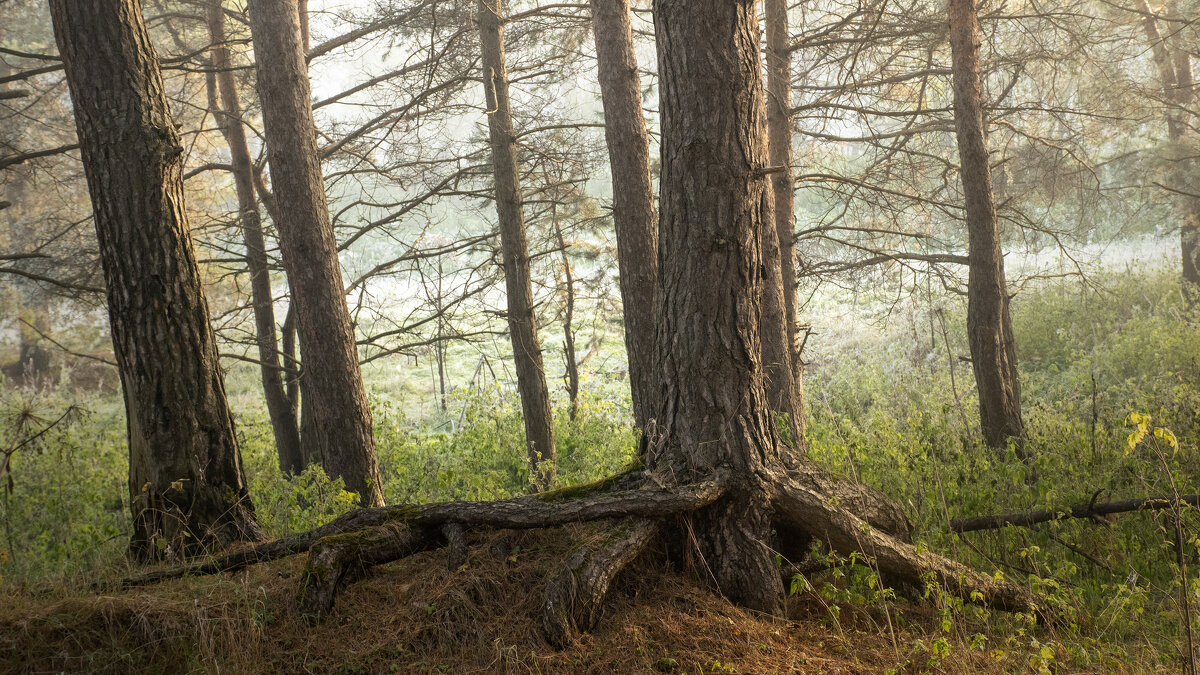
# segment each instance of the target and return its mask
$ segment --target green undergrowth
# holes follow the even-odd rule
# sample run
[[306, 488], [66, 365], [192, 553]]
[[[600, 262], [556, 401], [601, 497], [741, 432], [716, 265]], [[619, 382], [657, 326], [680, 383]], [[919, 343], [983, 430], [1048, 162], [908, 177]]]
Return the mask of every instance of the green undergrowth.
[[[1186, 317], [1173, 271], [1142, 271], [1092, 278], [1093, 288], [1055, 282], [1020, 294], [1012, 312], [1019, 347], [1029, 462], [1018, 460], [1016, 447], [997, 452], [979, 444], [977, 412], [960, 303], [942, 298], [929, 308], [914, 303], [871, 329], [837, 341], [812, 340], [806, 381], [809, 452], [827, 468], [876, 486], [898, 500], [915, 523], [917, 544], [1032, 588], [1048, 602], [1059, 623], [1047, 627], [1030, 616], [987, 613], [942, 596], [936, 588], [890, 590], [863, 564], [843, 566], [793, 583], [816, 619], [842, 631], [850, 614], [867, 612], [875, 631], [889, 635], [896, 652], [922, 655], [907, 667], [938, 669], [966, 649], [1003, 664], [1016, 652], [1031, 670], [1177, 668], [1188, 618], [1200, 636], [1197, 614], [1200, 517], [1193, 509], [1119, 515], [1100, 523], [1078, 520], [962, 535], [952, 534], [948, 522], [957, 517], [1200, 491], [1200, 347], [1195, 316]], [[58, 587], [121, 571], [128, 527], [124, 426], [119, 400], [111, 395], [79, 399], [64, 389], [33, 394], [7, 388], [1, 401], [6, 448], [20, 443], [75, 404], [84, 409], [14, 452], [4, 491], [0, 586], [8, 590]], [[527, 493], [530, 484], [519, 404], [513, 390], [494, 385], [453, 392], [431, 415], [409, 416], [406, 401], [377, 386], [370, 393], [384, 492], [389, 503], [495, 499]], [[262, 525], [274, 537], [311, 528], [353, 508], [355, 497], [315, 466], [292, 478], [278, 471], [268, 421], [260, 407], [239, 409], [238, 429], [252, 496]], [[637, 440], [628, 422], [628, 398], [606, 385], [582, 391], [577, 417], [571, 421], [565, 400], [555, 399], [559, 486], [599, 480], [628, 467]], [[902, 628], [906, 615], [936, 611], [935, 629], [915, 634]]]

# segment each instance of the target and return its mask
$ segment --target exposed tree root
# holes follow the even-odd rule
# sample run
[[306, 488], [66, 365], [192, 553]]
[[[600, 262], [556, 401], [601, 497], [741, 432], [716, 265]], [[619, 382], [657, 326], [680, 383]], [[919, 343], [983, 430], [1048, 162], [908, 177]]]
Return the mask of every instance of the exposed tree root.
[[429, 528], [412, 527], [402, 522], [391, 522], [383, 525], [323, 538], [311, 546], [308, 560], [300, 580], [298, 603], [302, 614], [314, 623], [324, 618], [332, 608], [338, 591], [341, 587], [360, 578], [370, 567], [400, 559], [433, 547], [442, 542]]
[[913, 546], [875, 528], [826, 496], [812, 490], [798, 482], [789, 480], [778, 483], [774, 501], [776, 519], [798, 528], [802, 528], [826, 542], [836, 551], [844, 555], [860, 552], [872, 557], [879, 573], [920, 586], [930, 577], [948, 592], [969, 601], [1005, 611], [1027, 611], [1034, 608], [1034, 598], [1023, 588], [979, 573], [964, 565], [928, 551], [920, 552]]
[[621, 570], [641, 554], [654, 541], [660, 530], [658, 522], [647, 520], [631, 520], [616, 525], [609, 536], [599, 544], [582, 547], [571, 554], [550, 577], [544, 594], [542, 624], [546, 639], [557, 648], [564, 648], [576, 639], [579, 633], [593, 628], [599, 619], [601, 606], [611, 584]]
[[[309, 560], [301, 580], [298, 598], [302, 612], [317, 621], [330, 613], [340, 587], [359, 578], [368, 568], [448, 544], [450, 568], [457, 569], [466, 560], [466, 529], [476, 527], [503, 529], [545, 528], [576, 522], [624, 518], [612, 535], [571, 555], [547, 582], [542, 621], [548, 641], [561, 647], [595, 624], [608, 588], [621, 569], [643, 552], [662, 532], [661, 519], [703, 512], [725, 496], [726, 486], [721, 473], [711, 480], [675, 487], [661, 487], [636, 470], [598, 483], [530, 496], [492, 502], [457, 502], [365, 509], [351, 512], [322, 527], [198, 565], [160, 571], [125, 580], [127, 586], [183, 576], [227, 571], [309, 550]], [[929, 552], [920, 552], [906, 541], [912, 528], [897, 506], [881, 494], [860, 485], [830, 477], [806, 460], [799, 460], [773, 482], [771, 523], [790, 557], [797, 557], [810, 537], [822, 539], [840, 554], [865, 553], [882, 576], [918, 587], [931, 580], [951, 594], [1001, 610], [1024, 611], [1033, 607], [1033, 597], [1022, 588], [981, 574], [961, 564]]]
[[882, 493], [869, 486], [836, 477], [805, 457], [791, 459], [787, 474], [790, 479], [818, 494], [826, 495], [830, 500], [834, 500], [843, 508], [875, 528], [906, 542], [911, 542], [912, 524], [897, 503]]
[[450, 523], [442, 527], [442, 535], [445, 537], [448, 557], [447, 562], [447, 568], [451, 571], [456, 570], [466, 564], [469, 553], [465, 536], [465, 529], [460, 523]]
[[189, 576], [226, 572], [304, 552], [322, 538], [398, 521], [412, 526], [437, 528], [452, 522], [464, 527], [483, 526], [504, 529], [524, 529], [550, 527], [569, 523], [628, 517], [658, 518], [696, 510], [717, 500], [724, 492], [722, 475], [708, 481], [673, 488], [661, 487], [647, 480], [640, 471], [631, 471], [592, 484], [570, 487], [534, 495], [487, 502], [445, 502], [413, 506], [407, 505], [356, 509], [318, 528], [259, 545], [203, 563], [161, 570], [120, 580], [116, 585], [123, 588]]

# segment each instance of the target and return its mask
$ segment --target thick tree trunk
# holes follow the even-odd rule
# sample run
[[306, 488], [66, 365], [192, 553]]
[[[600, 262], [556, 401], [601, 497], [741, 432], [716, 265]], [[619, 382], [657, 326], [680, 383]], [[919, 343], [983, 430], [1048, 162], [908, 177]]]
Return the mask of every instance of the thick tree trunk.
[[787, 0], [764, 0], [764, 12], [767, 77], [766, 108], [770, 162], [775, 172], [771, 175], [774, 194], [775, 226], [778, 242], [783, 303], [782, 314], [786, 332], [784, 346], [787, 361], [783, 364], [792, 370], [794, 404], [791, 413], [794, 429], [798, 435], [794, 447], [802, 453], [805, 449], [803, 436], [806, 424], [803, 382], [803, 363], [799, 352], [797, 278], [795, 245], [794, 180], [791, 166], [793, 154], [791, 104], [791, 53], [789, 42]]
[[507, 297], [507, 316], [525, 425], [527, 448], [534, 484], [542, 489], [549, 487], [555, 475], [556, 453], [553, 436], [551, 408], [532, 295], [529, 254], [525, 236], [515, 139], [510, 108], [504, 50], [503, 12], [500, 0], [479, 0], [477, 17], [481, 39], [483, 73], [495, 189], [495, 200], [499, 224]]
[[967, 326], [973, 368], [979, 393], [981, 426], [986, 443], [993, 448], [1003, 448], [1011, 437], [1020, 441], [1024, 437], [1016, 352], [1009, 310], [1009, 301], [987, 148], [981, 95], [980, 42], [977, 12], [973, 0], [950, 0], [949, 8], [955, 119], [967, 224], [969, 269]]
[[77, 128], [92, 202], [106, 283], [111, 330], [126, 403], [130, 456], [130, 490], [134, 531], [130, 551], [141, 558], [154, 557], [167, 550], [186, 553], [239, 540], [256, 540], [262, 538], [247, 491], [208, 311], [189, 234], [183, 190], [181, 136], [170, 115], [157, 62], [139, 4], [135, 0], [55, 1], [50, 3], [56, 38], [74, 105]]
[[722, 467], [731, 472], [729, 494], [717, 503], [691, 515], [689, 532], [699, 571], [711, 585], [736, 603], [766, 612], [779, 612], [783, 590], [770, 548], [771, 481], [781, 473], [779, 446], [763, 384], [760, 321], [763, 287], [760, 233], [773, 222], [772, 196], [766, 172], [768, 159], [757, 19], [754, 0], [659, 0], [654, 7], [660, 80], [662, 155], [657, 345], [663, 394], [658, 418], [663, 434], [652, 440], [647, 452], [651, 472], [687, 483]]
[[320, 456], [327, 473], [343, 479], [348, 489], [358, 493], [362, 506], [382, 505], [383, 499], [371, 419], [356, 352], [354, 332], [346, 302], [336, 243], [324, 193], [296, 0], [256, 0], [250, 6], [250, 20], [272, 184], [280, 219], [275, 223], [296, 311], [297, 329], [303, 361], [304, 402], [300, 437], [305, 456]]
[[253, 183], [253, 164], [241, 117], [242, 113], [229, 50], [225, 45], [224, 13], [222, 0], [210, 0], [206, 13], [210, 41], [214, 46], [211, 53], [216, 88], [213, 112], [231, 153], [233, 175], [248, 269], [251, 281], [251, 298], [263, 391], [273, 430], [281, 470], [286, 473], [298, 474], [304, 467], [297, 416], [286, 394], [278, 346], [274, 312], [274, 300], [264, 236]]
[[612, 207], [618, 250], [618, 260], [634, 419], [638, 428], [644, 430], [656, 414], [661, 392], [656, 380], [654, 337], [658, 238], [654, 198], [649, 166], [649, 138], [641, 106], [641, 88], [633, 41], [629, 0], [592, 0], [591, 5], [597, 56], [598, 76], [605, 116], [605, 132], [611, 168], [613, 197]]

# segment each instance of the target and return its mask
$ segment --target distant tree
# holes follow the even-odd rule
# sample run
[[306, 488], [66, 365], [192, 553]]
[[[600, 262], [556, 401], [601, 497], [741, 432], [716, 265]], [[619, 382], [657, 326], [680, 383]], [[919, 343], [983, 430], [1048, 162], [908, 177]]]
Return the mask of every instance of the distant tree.
[[981, 91], [980, 42], [977, 10], [974, 0], [949, 0], [949, 16], [954, 98], [954, 113], [968, 233], [968, 283], [967, 333], [979, 396], [982, 433], [987, 444], [995, 448], [1004, 448], [1009, 439], [1023, 440], [1024, 436], [1016, 348], [1009, 308], [1009, 297], [988, 153]]
[[295, 474], [303, 470], [305, 464], [296, 412], [286, 392], [275, 321], [273, 292], [265, 240], [254, 185], [254, 167], [243, 124], [241, 104], [230, 51], [226, 46], [223, 0], [209, 0], [206, 9], [206, 21], [212, 46], [211, 55], [212, 72], [208, 78], [211, 102], [218, 126], [229, 148], [247, 269], [250, 277], [250, 297], [255, 323], [255, 334], [263, 391], [273, 430], [281, 470]]
[[295, 310], [302, 368], [302, 393], [301, 444], [307, 457], [319, 456], [328, 474], [344, 479], [347, 489], [358, 492], [362, 506], [381, 506], [383, 498], [371, 418], [357, 356], [355, 336], [346, 302], [336, 240], [331, 224], [322, 177], [306, 62], [296, 0], [256, 0], [250, 7], [250, 22], [271, 180], [277, 218], [275, 222]]
[[479, 0], [477, 18], [481, 39], [483, 79], [485, 90], [494, 184], [494, 196], [499, 224], [507, 301], [507, 318], [524, 418], [528, 456], [535, 485], [544, 489], [552, 483], [555, 472], [556, 452], [553, 435], [553, 421], [532, 293], [529, 255], [523, 215], [516, 142], [511, 115], [505, 55], [502, 0]]
[[212, 328], [190, 237], [183, 190], [181, 142], [167, 104], [157, 61], [138, 0], [56, 1], [50, 2], [55, 34], [74, 104], [76, 124], [89, 186], [104, 272], [112, 337], [125, 398], [130, 456], [130, 490], [134, 532], [130, 550], [140, 558], [156, 557], [169, 546], [176, 552], [198, 552], [209, 546], [262, 538], [247, 491]]
[[1185, 300], [1189, 307], [1200, 304], [1200, 199], [1188, 183], [1189, 170], [1196, 161], [1184, 144], [1186, 131], [1193, 127], [1186, 120], [1196, 94], [1191, 55], [1184, 46], [1178, 44], [1178, 32], [1185, 25], [1176, 3], [1168, 3], [1166, 11], [1172, 21], [1178, 26], [1174, 40], [1164, 39], [1158, 26], [1158, 19], [1146, 1], [1142, 0], [1140, 8], [1143, 26], [1159, 76], [1162, 96], [1166, 109], [1169, 150], [1174, 167], [1175, 196], [1181, 212], [1180, 231], [1180, 244], [1182, 268], [1181, 277]]

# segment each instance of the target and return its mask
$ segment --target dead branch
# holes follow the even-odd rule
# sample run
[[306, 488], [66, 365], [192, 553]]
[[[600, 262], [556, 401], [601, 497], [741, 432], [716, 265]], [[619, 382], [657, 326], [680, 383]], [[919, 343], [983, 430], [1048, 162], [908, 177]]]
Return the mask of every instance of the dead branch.
[[1098, 503], [1079, 504], [1064, 509], [1052, 510], [1038, 510], [961, 518], [950, 520], [950, 529], [955, 532], [966, 532], [1002, 528], [1009, 525], [1024, 527], [1051, 521], [1073, 518], [1086, 518], [1096, 521], [1107, 515], [1138, 511], [1153, 511], [1171, 508], [1179, 503], [1200, 507], [1200, 494], [1181, 495], [1177, 500], [1173, 497], [1154, 497], [1142, 499], [1130, 499]]

